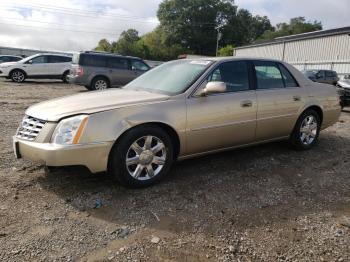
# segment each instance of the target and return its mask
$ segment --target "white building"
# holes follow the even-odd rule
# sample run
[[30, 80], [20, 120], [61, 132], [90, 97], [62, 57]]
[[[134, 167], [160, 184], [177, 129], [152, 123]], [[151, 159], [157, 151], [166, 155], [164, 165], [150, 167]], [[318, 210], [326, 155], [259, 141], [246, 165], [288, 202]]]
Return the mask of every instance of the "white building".
[[300, 70], [309, 69], [329, 69], [337, 71], [339, 75], [350, 74], [350, 27], [345, 27], [334, 29], [317, 31], [313, 32], [277, 38], [271, 41], [236, 48], [234, 51], [235, 56], [272, 58], [285, 61], [293, 65]]
[[48, 53], [63, 54], [70, 55], [73, 54], [68, 52], [54, 51], [39, 50], [33, 49], [20, 48], [4, 47], [0, 47], [0, 55], [14, 55], [21, 56], [25, 57], [41, 53]]

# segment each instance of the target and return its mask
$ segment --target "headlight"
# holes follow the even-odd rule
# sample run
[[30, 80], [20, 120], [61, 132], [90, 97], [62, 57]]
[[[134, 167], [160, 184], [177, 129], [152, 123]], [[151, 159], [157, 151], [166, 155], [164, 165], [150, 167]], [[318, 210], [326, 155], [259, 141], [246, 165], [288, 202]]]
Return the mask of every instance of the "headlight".
[[58, 124], [52, 136], [51, 141], [52, 143], [59, 144], [77, 144], [79, 141], [85, 127], [88, 121], [88, 116], [86, 115], [79, 115], [81, 116], [77, 116], [61, 120]]

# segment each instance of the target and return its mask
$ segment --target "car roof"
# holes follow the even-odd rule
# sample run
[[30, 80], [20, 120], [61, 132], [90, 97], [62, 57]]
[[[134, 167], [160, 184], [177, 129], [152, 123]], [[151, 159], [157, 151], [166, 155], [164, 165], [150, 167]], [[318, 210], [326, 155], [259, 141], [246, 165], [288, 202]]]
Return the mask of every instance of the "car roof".
[[0, 57], [10, 57], [23, 58], [21, 56], [13, 55], [0, 55]]
[[141, 58], [137, 57], [130, 56], [126, 56], [115, 53], [104, 52], [92, 51], [83, 51], [79, 52], [76, 53], [80, 54], [85, 54], [98, 55], [114, 57], [119, 57], [133, 59], [142, 60]]
[[187, 58], [183, 60], [189, 60], [191, 61], [196, 60], [215, 61], [215, 62], [220, 61], [238, 61], [242, 60], [253, 61], [260, 60], [258, 61], [276, 62], [283, 63], [283, 61], [275, 59], [270, 59], [258, 57], [252, 57], [234, 56], [229, 56], [225, 57], [207, 57], [191, 58]]

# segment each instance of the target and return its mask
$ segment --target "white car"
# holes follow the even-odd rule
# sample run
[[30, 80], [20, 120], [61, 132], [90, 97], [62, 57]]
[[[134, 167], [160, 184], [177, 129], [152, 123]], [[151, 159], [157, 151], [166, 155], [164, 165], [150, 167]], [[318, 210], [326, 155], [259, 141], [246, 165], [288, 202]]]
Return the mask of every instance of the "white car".
[[72, 58], [70, 56], [55, 54], [38, 54], [23, 59], [17, 62], [12, 62], [4, 63], [0, 64], [0, 77], [4, 77], [18, 83], [25, 81], [26, 78], [35, 79], [61, 79], [65, 82], [67, 82], [67, 78], [71, 65]]

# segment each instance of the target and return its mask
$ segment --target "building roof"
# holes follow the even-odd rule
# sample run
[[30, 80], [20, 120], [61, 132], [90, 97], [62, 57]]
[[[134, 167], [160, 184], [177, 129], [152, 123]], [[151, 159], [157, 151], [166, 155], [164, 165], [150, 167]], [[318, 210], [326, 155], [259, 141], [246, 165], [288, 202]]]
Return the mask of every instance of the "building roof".
[[286, 42], [310, 39], [323, 37], [336, 35], [349, 34], [350, 36], [350, 26], [346, 27], [344, 27], [332, 29], [315, 31], [306, 33], [299, 34], [280, 37], [274, 38], [276, 39], [261, 42], [249, 45], [238, 47], [234, 49], [239, 49], [243, 49], [251, 47], [268, 45]]

